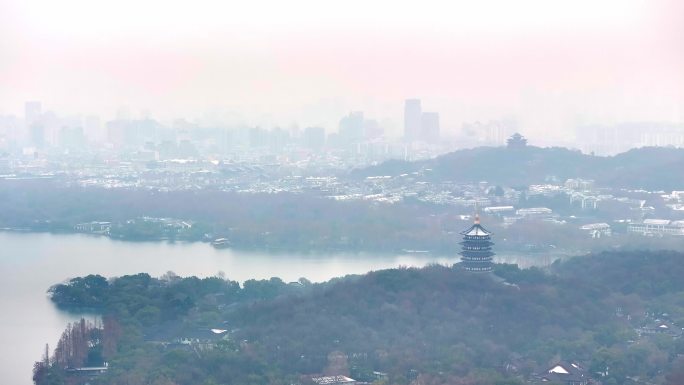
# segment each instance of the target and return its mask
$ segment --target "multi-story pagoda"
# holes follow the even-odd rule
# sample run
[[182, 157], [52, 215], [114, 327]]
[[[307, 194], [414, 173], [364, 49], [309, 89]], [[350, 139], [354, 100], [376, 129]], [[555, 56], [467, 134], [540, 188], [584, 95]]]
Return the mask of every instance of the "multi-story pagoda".
[[460, 244], [462, 245], [461, 258], [463, 268], [468, 271], [479, 272], [488, 272], [492, 270], [492, 258], [495, 254], [491, 249], [494, 243], [491, 240], [491, 232], [482, 227], [480, 223], [479, 215], [476, 215], [474, 223], [471, 227], [462, 232], [463, 240]]

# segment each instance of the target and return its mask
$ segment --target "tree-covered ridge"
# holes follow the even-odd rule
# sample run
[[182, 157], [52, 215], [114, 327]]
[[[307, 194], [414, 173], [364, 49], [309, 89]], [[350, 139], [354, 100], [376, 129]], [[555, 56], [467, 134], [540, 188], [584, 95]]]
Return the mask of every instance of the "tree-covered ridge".
[[[335, 201], [313, 194], [247, 194], [210, 190], [161, 192], [137, 190], [65, 187], [53, 181], [39, 181], [21, 182], [0, 180], [0, 227], [29, 229], [33, 231], [73, 232], [75, 224], [93, 221], [112, 221], [111, 236], [116, 239], [141, 240], [154, 240], [161, 239], [199, 241], [207, 234], [230, 239], [232, 247], [242, 249], [294, 250], [301, 252], [314, 250], [321, 251], [356, 250], [394, 252], [403, 248], [423, 250], [430, 245], [432, 249], [453, 250], [459, 241], [430, 229], [430, 214], [439, 213], [440, 209], [415, 205], [380, 205], [359, 201]], [[162, 233], [158, 227], [146, 226], [145, 221], [127, 222], [132, 218], [146, 217], [181, 218], [193, 223], [192, 228], [177, 235]], [[127, 224], [120, 228], [119, 223]]]
[[564, 148], [542, 148], [530, 146], [519, 148], [493, 147], [481, 147], [457, 151], [429, 160], [413, 162], [395, 161], [388, 161], [380, 165], [358, 170], [352, 174], [357, 177], [380, 175], [397, 175], [429, 169], [426, 175], [436, 180], [445, 180], [457, 182], [477, 182], [485, 178], [491, 183], [513, 186], [523, 186], [544, 182], [547, 176], [556, 176], [562, 180], [579, 176], [590, 179], [595, 179], [600, 186], [658, 190], [670, 190], [682, 188], [682, 181], [672, 177], [674, 171], [684, 169], [684, 149], [650, 147], [631, 150], [614, 156], [606, 157], [589, 155]]
[[[319, 284], [306, 282], [286, 283], [278, 279], [246, 282], [242, 285], [220, 278], [179, 278], [171, 275], [158, 279], [143, 274], [106, 280], [96, 276], [75, 279], [51, 289], [53, 300], [60, 305], [97, 307], [108, 317], [116, 320], [122, 331], [115, 353], [107, 358], [111, 369], [92, 383], [113, 384], [138, 383], [163, 384], [288, 384], [302, 382], [302, 376], [324, 373], [349, 375], [361, 381], [398, 384], [513, 384], [525, 382], [548, 363], [559, 359], [584, 363], [592, 376], [606, 384], [624, 384], [636, 378], [662, 384], [676, 384], [677, 354], [684, 354], [681, 327], [684, 323], [684, 254], [671, 252], [621, 252], [578, 257], [552, 266], [550, 270], [520, 269], [513, 265], [496, 265], [494, 274], [470, 274], [457, 267], [436, 266], [384, 270]], [[218, 337], [200, 337], [201, 332], [214, 328], [227, 330]], [[649, 332], [653, 323], [668, 325], [668, 332]], [[173, 342], [194, 335], [197, 342], [185, 345]], [[388, 374], [379, 379], [374, 371]]]

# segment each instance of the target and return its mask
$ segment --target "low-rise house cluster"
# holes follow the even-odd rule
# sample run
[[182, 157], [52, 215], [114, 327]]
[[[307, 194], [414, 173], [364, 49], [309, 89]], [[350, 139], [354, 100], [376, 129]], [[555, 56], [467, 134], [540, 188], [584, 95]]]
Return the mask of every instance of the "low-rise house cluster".
[[630, 223], [628, 229], [629, 232], [650, 236], [658, 236], [669, 235], [684, 236], [684, 220], [673, 221], [668, 219], [646, 219], [638, 223]]
[[586, 232], [593, 238], [600, 238], [612, 235], [612, 230], [610, 225], [606, 223], [590, 223], [592, 224], [587, 224], [580, 227], [580, 229]]
[[99, 221], [94, 221], [92, 222], [80, 223], [74, 226], [74, 230], [81, 233], [96, 234], [105, 235], [109, 234], [112, 224], [111, 222]]
[[533, 376], [534, 385], [554, 384], [571, 385], [587, 385], [596, 383], [591, 378], [586, 370], [576, 362], [559, 362], [546, 370]]

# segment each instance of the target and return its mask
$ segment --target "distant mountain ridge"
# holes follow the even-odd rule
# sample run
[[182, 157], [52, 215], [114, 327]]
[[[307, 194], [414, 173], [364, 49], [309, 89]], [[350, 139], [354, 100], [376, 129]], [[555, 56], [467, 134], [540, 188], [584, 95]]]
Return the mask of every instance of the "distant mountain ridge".
[[613, 156], [607, 157], [588, 155], [575, 150], [557, 147], [545, 148], [527, 146], [522, 148], [492, 147], [481, 147], [456, 151], [433, 159], [413, 162], [399, 161], [388, 161], [376, 166], [355, 170], [350, 175], [355, 178], [379, 175], [389, 175], [393, 176], [430, 169], [425, 174], [426, 178], [434, 181], [475, 182], [485, 180], [492, 183], [516, 186], [544, 183], [548, 176], [554, 176], [561, 180], [578, 177], [596, 180], [598, 186], [658, 190], [671, 190], [684, 189], [684, 148], [646, 147], [632, 150]]

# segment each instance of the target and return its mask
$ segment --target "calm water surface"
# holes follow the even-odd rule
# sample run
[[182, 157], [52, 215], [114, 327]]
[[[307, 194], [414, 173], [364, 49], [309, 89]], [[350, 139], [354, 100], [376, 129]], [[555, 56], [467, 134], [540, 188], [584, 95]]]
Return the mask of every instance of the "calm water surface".
[[[171, 270], [181, 276], [194, 275], [204, 277], [223, 272], [227, 278], [242, 282], [250, 278], [265, 279], [276, 276], [286, 281], [294, 281], [301, 277], [317, 282], [348, 274], [361, 274], [369, 271], [399, 266], [423, 266], [430, 263], [453, 264], [458, 259], [422, 255], [314, 254], [308, 255], [287, 253], [277, 254], [213, 249], [210, 245], [199, 243], [174, 243], [148, 242], [140, 243], [113, 241], [107, 238], [78, 235], [62, 235], [0, 232], [0, 348], [0, 372], [7, 384], [30, 385], [33, 362], [39, 359], [46, 343], [55, 345], [67, 323], [81, 317], [57, 310], [47, 298], [46, 291], [50, 286], [76, 276], [99, 274], [108, 277], [145, 272], [157, 277]], [[503, 259], [527, 265], [529, 261], [513, 256]]]

